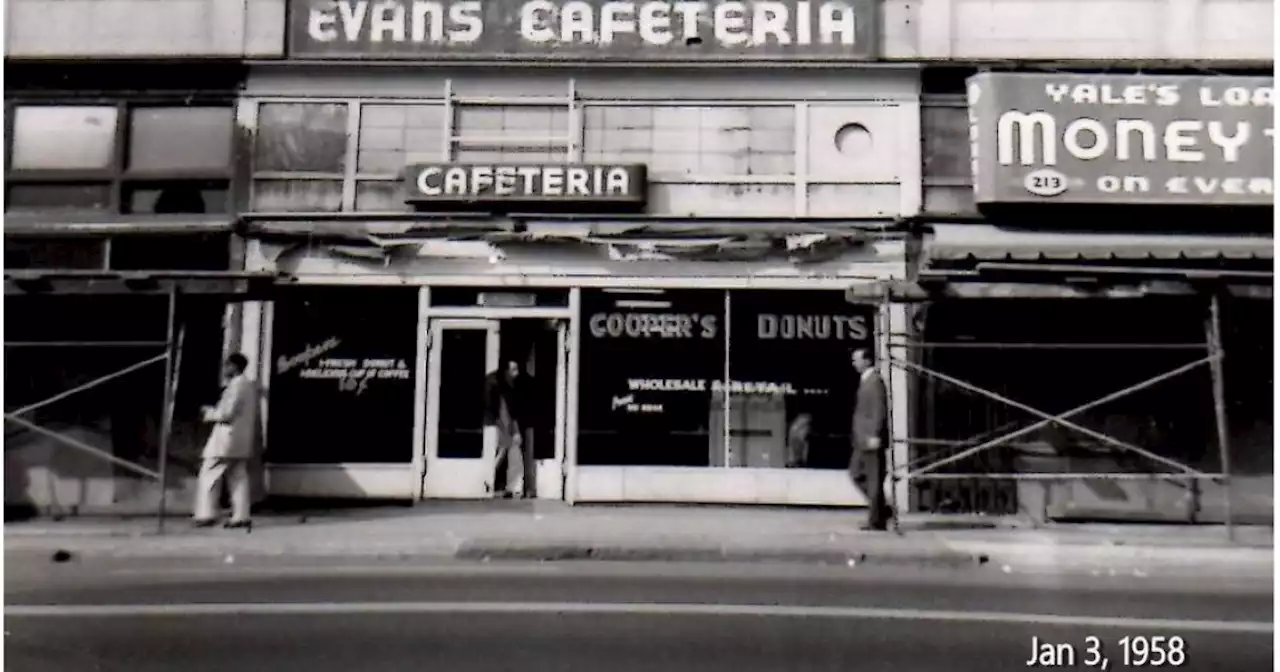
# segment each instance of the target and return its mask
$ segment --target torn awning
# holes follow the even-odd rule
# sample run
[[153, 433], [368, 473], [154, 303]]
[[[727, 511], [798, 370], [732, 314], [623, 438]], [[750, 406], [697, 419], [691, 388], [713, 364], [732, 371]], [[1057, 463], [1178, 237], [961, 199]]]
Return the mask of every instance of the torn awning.
[[1235, 260], [1269, 260], [1273, 258], [1273, 240], [1270, 236], [1106, 233], [1074, 233], [1027, 231], [1004, 229], [988, 224], [940, 224], [933, 226], [933, 232], [924, 240], [924, 256], [926, 260], [949, 261], [1106, 261], [1111, 260], [1134, 261], [1150, 260], [1173, 261]]

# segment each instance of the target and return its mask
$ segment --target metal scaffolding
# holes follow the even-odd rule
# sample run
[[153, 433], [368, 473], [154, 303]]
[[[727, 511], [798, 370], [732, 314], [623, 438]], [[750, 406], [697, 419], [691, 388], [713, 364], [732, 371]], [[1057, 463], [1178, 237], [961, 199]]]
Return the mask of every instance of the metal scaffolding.
[[[43, 399], [3, 413], [5, 421], [52, 440], [62, 446], [73, 449], [157, 482], [159, 491], [156, 518], [158, 534], [164, 534], [168, 500], [170, 442], [186, 332], [185, 322], [181, 319], [180, 306], [185, 288], [206, 296], [222, 296], [227, 302], [249, 300], [256, 281], [276, 282], [276, 274], [244, 272], [167, 272], [160, 273], [61, 272], [6, 272], [6, 292], [13, 294], [113, 294], [164, 293], [167, 297], [166, 336], [165, 341], [5, 341], [5, 348], [161, 348], [162, 352]], [[25, 417], [33, 412], [162, 362], [165, 368], [156, 469], [120, 457], [60, 432], [42, 426]]]
[[[1201, 343], [1164, 344], [1119, 343], [992, 343], [915, 341], [910, 334], [894, 333], [889, 327], [890, 305], [897, 302], [929, 303], [930, 298], [912, 283], [906, 283], [907, 289], [899, 291], [892, 285], [850, 291], [849, 301], [860, 302], [874, 297], [881, 305], [885, 365], [911, 375], [941, 381], [990, 400], [1035, 416], [1037, 420], [1019, 428], [1014, 422], [963, 440], [904, 437], [891, 437], [891, 445], [932, 445], [960, 451], [940, 458], [936, 452], [902, 465], [893, 464], [893, 450], [889, 450], [889, 478], [892, 486], [915, 480], [955, 480], [978, 479], [1042, 482], [1047, 491], [1052, 482], [1077, 480], [1146, 481], [1179, 481], [1187, 483], [1198, 509], [1200, 483], [1208, 480], [1223, 485], [1225, 526], [1228, 539], [1234, 540], [1235, 524], [1232, 513], [1230, 451], [1222, 367], [1221, 307], [1218, 293], [1211, 294], [1204, 328], [1205, 340]], [[1065, 411], [1053, 414], [973, 383], [892, 354], [896, 350], [910, 352], [943, 348], [1050, 350], [1116, 349], [1184, 351], [1203, 354], [1188, 362]], [[1215, 424], [1221, 463], [1220, 473], [1209, 473], [1074, 422], [1072, 418], [1101, 405], [1129, 396], [1206, 366], [1210, 368]], [[1109, 446], [1166, 467], [1173, 472], [1119, 473], [936, 473], [939, 469], [978, 455], [1051, 425], [1077, 432]], [[899, 530], [899, 508], [894, 501], [892, 527]], [[887, 426], [894, 427], [890, 416]]]

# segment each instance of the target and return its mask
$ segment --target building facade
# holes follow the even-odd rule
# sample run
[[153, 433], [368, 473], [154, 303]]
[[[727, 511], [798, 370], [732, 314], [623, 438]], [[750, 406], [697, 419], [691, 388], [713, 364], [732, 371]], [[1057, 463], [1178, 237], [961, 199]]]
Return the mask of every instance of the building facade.
[[[202, 13], [198, 3], [11, 3], [6, 5], [5, 170], [6, 410], [32, 426], [6, 419], [6, 512], [32, 509], [58, 516], [89, 510], [151, 512], [158, 504], [157, 472], [166, 468], [172, 501], [188, 500], [184, 488], [194, 475], [205, 428], [198, 420], [199, 406], [217, 400], [220, 364], [243, 265], [243, 242], [235, 234], [241, 191], [236, 180], [246, 141], [235, 120], [247, 55], [278, 55], [283, 35], [273, 30], [275, 48], [243, 32], [253, 8], [229, 3]], [[182, 355], [174, 358], [177, 398], [166, 396], [166, 353], [181, 333]], [[171, 425], [167, 465], [160, 455], [166, 423]]]
[[[544, 402], [533, 441], [537, 496], [572, 501], [690, 501], [858, 505], [863, 500], [845, 476], [852, 408], [848, 349], [875, 346], [881, 312], [844, 302], [848, 284], [906, 277], [905, 237], [898, 221], [917, 212], [919, 193], [918, 69], [874, 64], [878, 14], [874, 3], [784, 4], [780, 22], [750, 24], [743, 12], [708, 11], [706, 35], [688, 33], [680, 4], [626, 16], [604, 6], [506, 3], [472, 15], [469, 3], [449, 7], [446, 21], [430, 3], [390, 3], [384, 14], [354, 15], [338, 4], [298, 2], [290, 16], [288, 59], [251, 66], [240, 119], [256, 138], [249, 223], [251, 269], [288, 273], [296, 286], [248, 318], [245, 334], [270, 388], [268, 447], [274, 493], [482, 499], [493, 489], [492, 453], [482, 430], [484, 376], [514, 357], [529, 371]], [[808, 454], [788, 452], [787, 431], [806, 415], [813, 426]], [[751, 26], [768, 33], [757, 47]]]
[[[491, 497], [493, 448], [482, 429], [484, 376], [514, 358], [530, 373], [543, 403], [533, 441], [537, 497], [571, 501], [671, 501], [859, 506], [866, 500], [845, 475], [853, 389], [848, 350], [876, 348], [890, 390], [894, 464], [916, 465], [977, 432], [1020, 420], [946, 391], [912, 364], [1018, 396], [1039, 383], [978, 380], [1001, 363], [919, 345], [930, 341], [1012, 342], [1009, 323], [1040, 325], [1032, 342], [1099, 338], [1048, 325], [1115, 324], [1145, 313], [1102, 296], [1143, 282], [1106, 283], [1081, 302], [1036, 302], [1025, 287], [1050, 285], [1054, 297], [1079, 292], [1080, 265], [1143, 265], [1179, 282], [1210, 267], [1259, 296], [1270, 233], [1256, 223], [1270, 214], [1270, 137], [1202, 136], [1223, 158], [1196, 171], [1115, 172], [1117, 190], [1078, 199], [1078, 181], [1104, 178], [1093, 166], [1123, 162], [1077, 123], [1055, 157], [999, 159], [1003, 113], [1050, 114], [1026, 120], [1059, 133], [1076, 118], [1152, 125], [1107, 138], [1160, 167], [1199, 147], [1167, 142], [1158, 125], [1190, 121], [1249, 123], [1269, 109], [1273, 3], [1260, 0], [1145, 0], [1126, 2], [983, 0], [667, 3], [470, 2], [282, 0], [15, 0], [8, 4], [8, 63], [33, 73], [6, 93], [9, 104], [75, 102], [104, 109], [43, 112], [47, 127], [75, 129], [100, 159], [59, 159], [30, 112], [11, 110], [5, 255], [49, 270], [126, 268], [129, 242], [169, 234], [133, 265], [280, 278], [269, 292], [205, 308], [221, 346], [184, 364], [183, 385], [213, 384], [212, 363], [233, 348], [249, 355], [264, 386], [266, 488], [273, 494], [417, 499]], [[1039, 506], [1031, 488], [980, 478], [894, 483], [901, 509], [1009, 512]], [[1142, 100], [1145, 116], [1094, 114], [1136, 85], [1156, 97], [1169, 79], [1042, 81], [1045, 72], [1149, 72], [1156, 63], [1196, 97], [1207, 85], [1230, 114]], [[149, 137], [156, 152], [201, 140], [229, 152], [183, 163], [139, 161]], [[1022, 464], [1020, 448], [960, 472], [1084, 468]], [[197, 187], [201, 209], [152, 204], [169, 183]], [[1027, 97], [1044, 86], [1067, 87], [1062, 115]], [[1183, 176], [1181, 201], [1133, 192]], [[1251, 79], [1189, 84], [1187, 69], [1224, 71]], [[988, 297], [968, 304], [932, 300], [939, 285]], [[1059, 252], [1028, 248], [1027, 228], [1054, 235]], [[915, 287], [931, 301], [891, 301], [893, 284]], [[1188, 207], [1208, 206], [1200, 232], [1177, 219]], [[1032, 253], [1040, 268], [991, 270]], [[163, 120], [171, 101], [182, 101], [189, 122]], [[1120, 237], [1104, 239], [1069, 223], [1083, 219]], [[1052, 398], [1026, 401], [1052, 413], [1071, 408]], [[36, 211], [29, 229], [13, 226], [23, 208]], [[1220, 300], [1224, 314], [1261, 304]], [[1186, 301], [1211, 305], [1198, 281]], [[1044, 376], [1070, 378], [1088, 359]], [[1144, 403], [1120, 423], [1152, 417]], [[1201, 236], [1199, 249], [1171, 236]], [[1185, 310], [1188, 330], [1203, 321]], [[1250, 171], [1219, 175], [1231, 163]]]
[[[1030, 64], [1019, 71], [954, 73], [931, 81], [956, 92], [925, 99], [925, 212], [920, 219], [921, 253], [913, 270], [920, 298], [909, 338], [917, 367], [912, 458], [927, 461], [978, 449], [913, 483], [911, 497], [919, 509], [1028, 514], [1057, 519], [1269, 520], [1273, 513], [1272, 342], [1274, 102], [1270, 60], [1219, 74], [1177, 70], [1174, 60], [1165, 72], [1149, 74], [1118, 64], [1103, 74], [1085, 67], [1049, 72]], [[1022, 474], [1025, 480], [995, 478], [997, 474]]]

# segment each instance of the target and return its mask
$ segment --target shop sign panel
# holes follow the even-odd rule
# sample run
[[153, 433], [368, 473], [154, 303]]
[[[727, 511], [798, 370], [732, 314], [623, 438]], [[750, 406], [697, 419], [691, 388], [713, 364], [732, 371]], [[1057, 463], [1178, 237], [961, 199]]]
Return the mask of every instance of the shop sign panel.
[[869, 60], [877, 57], [878, 0], [658, 0], [641, 2], [586, 0], [290, 0], [289, 54], [295, 58], [462, 60], [671, 61], [762, 60]]
[[531, 203], [536, 204], [564, 203], [630, 205], [644, 204], [647, 194], [646, 166], [634, 164], [468, 164], [435, 163], [411, 165], [407, 172], [407, 202], [420, 205], [441, 204]]
[[969, 78], [968, 87], [971, 151], [977, 203], [1166, 204], [1269, 204], [1273, 203], [1274, 97], [1272, 77], [1103, 75], [986, 73]]

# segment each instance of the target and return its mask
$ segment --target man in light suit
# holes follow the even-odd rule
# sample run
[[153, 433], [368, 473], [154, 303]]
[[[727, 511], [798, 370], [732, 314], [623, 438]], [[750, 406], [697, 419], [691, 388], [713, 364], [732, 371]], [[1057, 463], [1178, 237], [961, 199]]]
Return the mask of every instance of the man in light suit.
[[228, 358], [223, 371], [227, 382], [217, 406], [203, 408], [204, 420], [214, 425], [203, 451], [195, 505], [195, 526], [208, 527], [216, 524], [218, 515], [215, 509], [219, 501], [219, 488], [225, 478], [230, 490], [232, 507], [232, 518], [224, 527], [250, 530], [251, 487], [247, 464], [253, 458], [257, 433], [259, 399], [256, 383], [246, 375], [248, 360], [237, 352]]
[[880, 531], [886, 530], [890, 516], [890, 509], [887, 503], [883, 485], [886, 475], [887, 427], [887, 395], [884, 383], [875, 367], [874, 356], [869, 349], [859, 348], [852, 352], [851, 361], [854, 368], [860, 376], [852, 425], [852, 453], [850, 465], [850, 474], [853, 481], [866, 495], [869, 501], [869, 519], [864, 529]]

